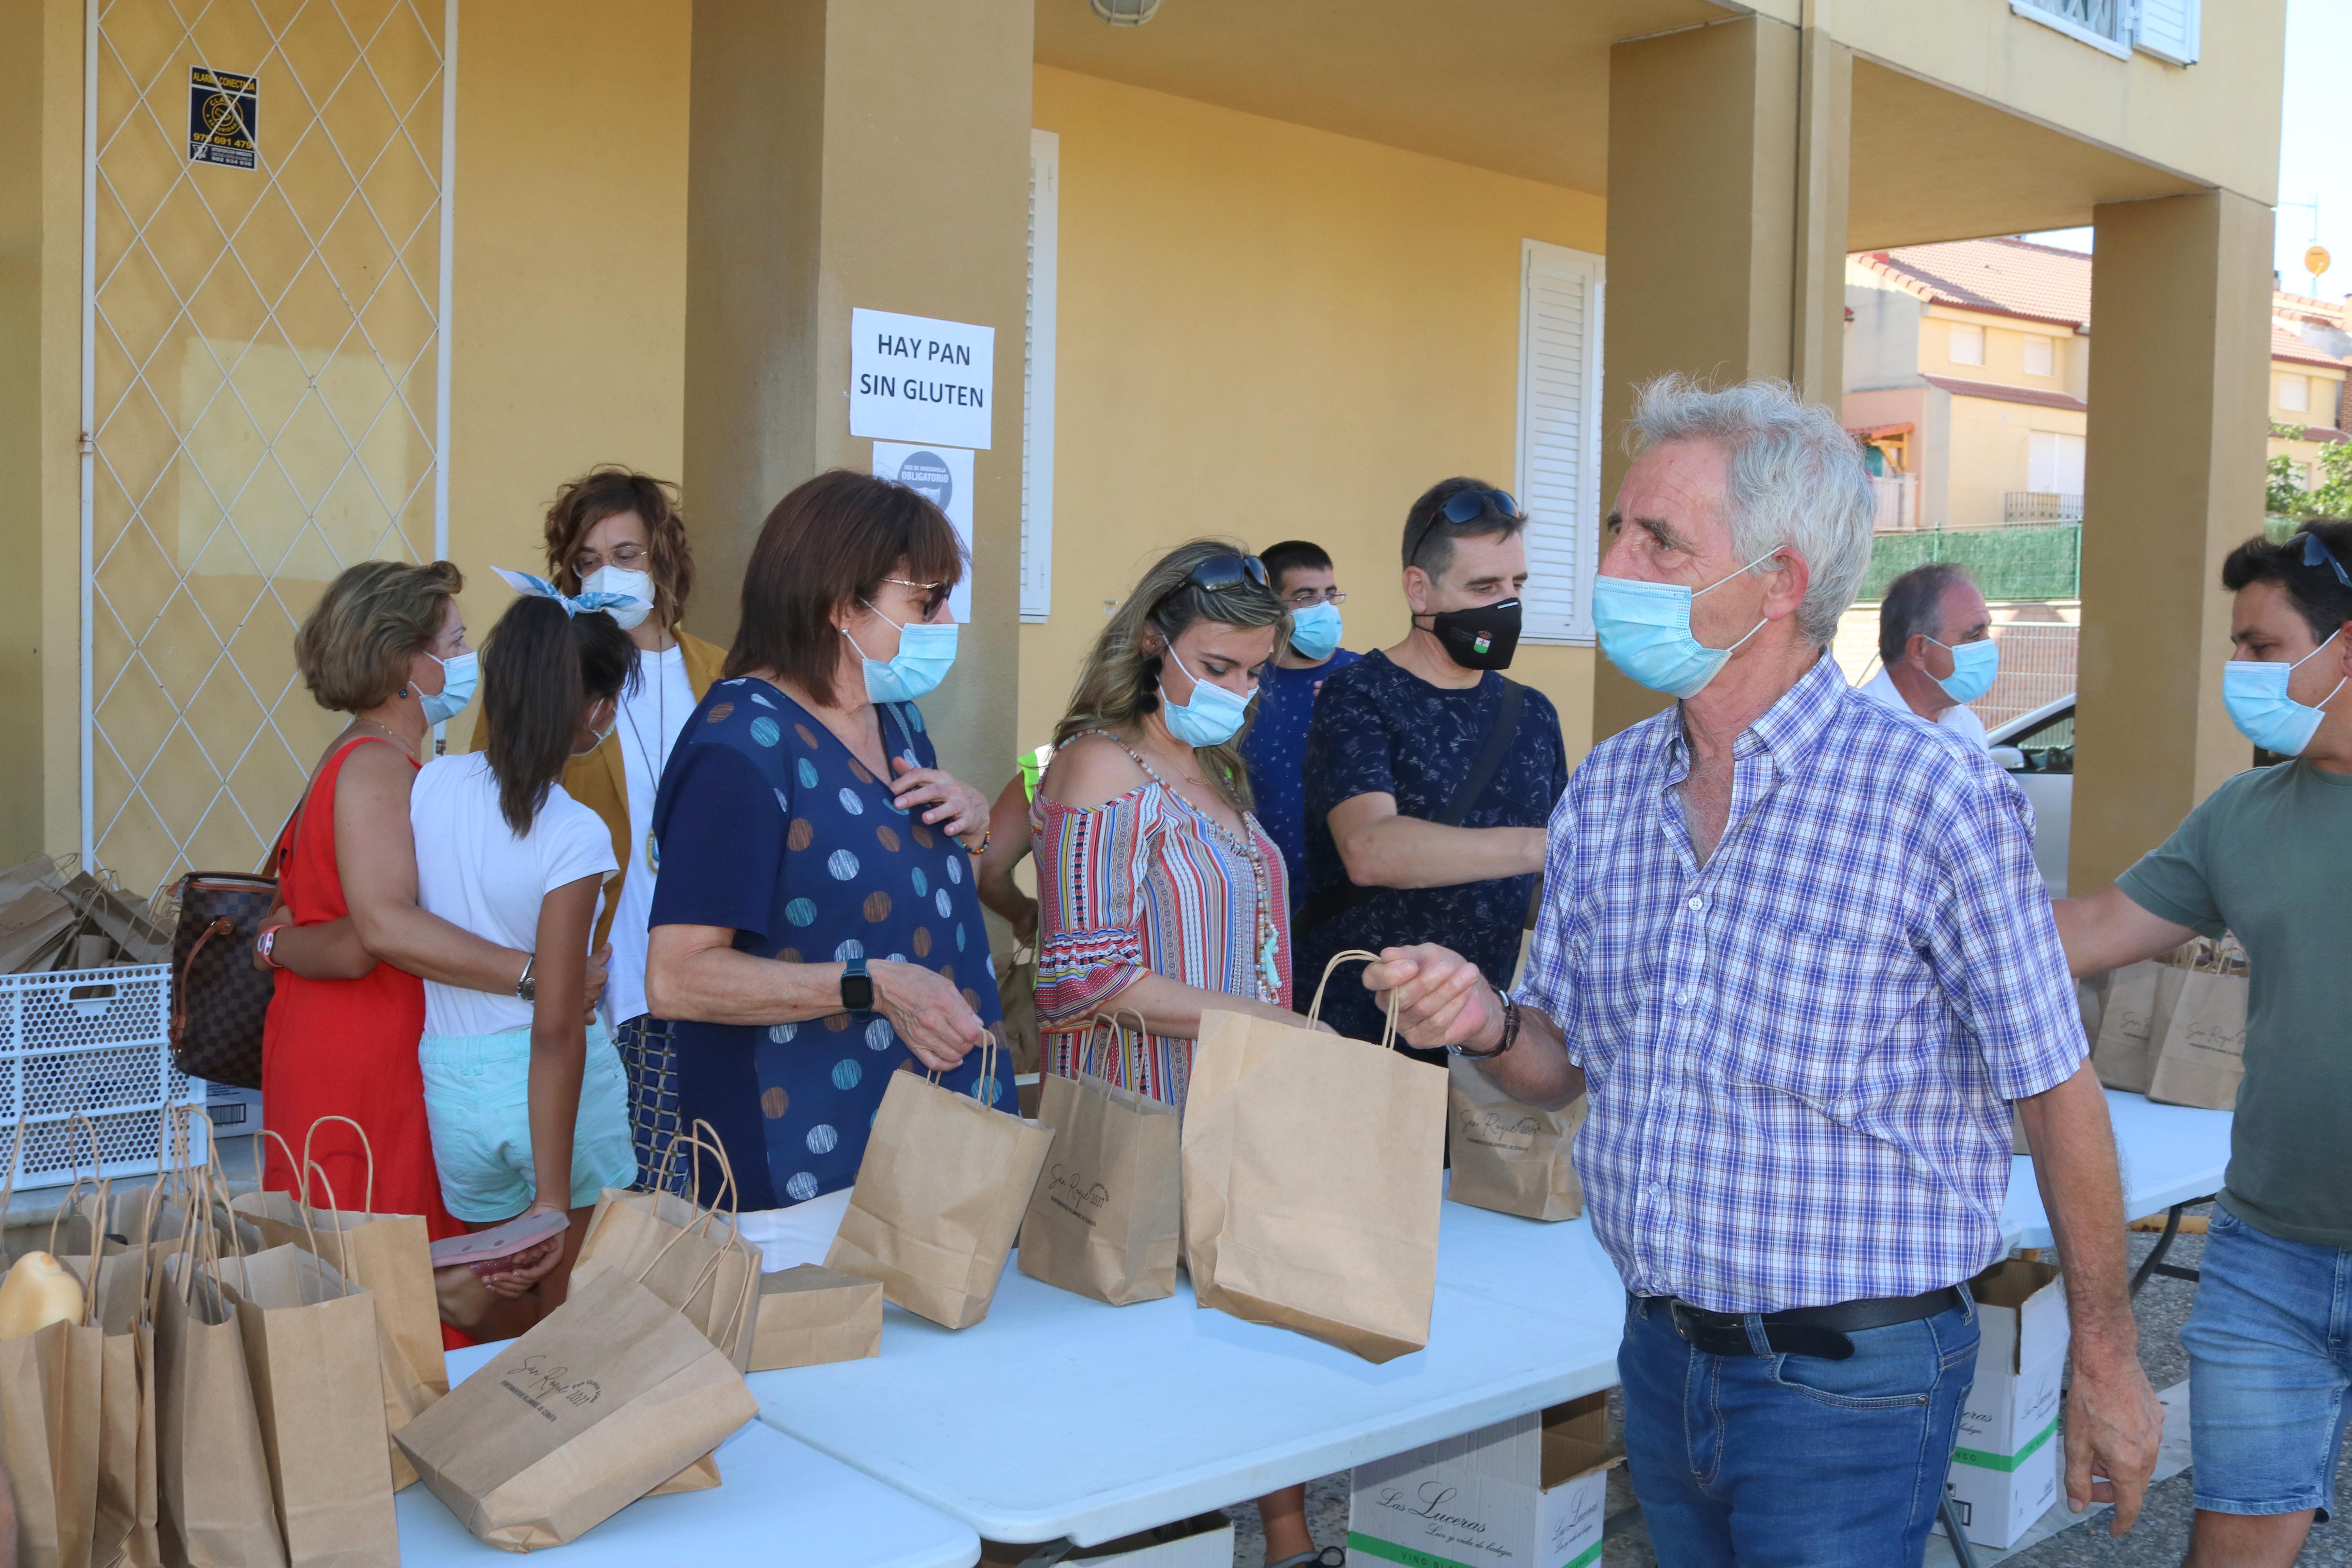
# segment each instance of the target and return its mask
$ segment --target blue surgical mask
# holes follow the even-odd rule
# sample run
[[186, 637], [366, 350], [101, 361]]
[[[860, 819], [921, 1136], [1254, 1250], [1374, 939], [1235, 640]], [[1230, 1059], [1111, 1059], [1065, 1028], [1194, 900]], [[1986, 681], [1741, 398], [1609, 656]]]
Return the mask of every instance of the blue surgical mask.
[[[1242, 697], [1223, 687], [1192, 676], [1195, 685], [1188, 704], [1174, 704], [1161, 683], [1161, 712], [1173, 737], [1192, 747], [1215, 746], [1230, 741], [1241, 729], [1246, 718], [1250, 698]], [[1167, 654], [1188, 677], [1192, 674], [1171, 647]]]
[[1698, 643], [1689, 626], [1694, 598], [1722, 585], [1779, 553], [1777, 549], [1696, 594], [1686, 586], [1603, 575], [1595, 578], [1592, 613], [1600, 647], [1622, 674], [1643, 687], [1685, 700], [1697, 694], [1710, 682], [1734, 651], [1769, 622], [1764, 619], [1728, 648], [1714, 649]]
[[914, 701], [934, 690], [945, 678], [956, 658], [959, 626], [955, 622], [898, 624], [875, 608], [874, 613], [901, 631], [900, 647], [895, 657], [884, 663], [866, 657], [852, 636], [849, 639], [863, 659], [864, 679], [869, 700], [877, 703]]
[[1320, 602], [1294, 611], [1292, 616], [1291, 646], [1301, 657], [1318, 662], [1329, 658], [1339, 647], [1343, 634], [1341, 613], [1336, 605]]
[[1926, 640], [1947, 649], [1954, 658], [1953, 674], [1939, 680], [1937, 685], [1957, 703], [1967, 704], [1983, 697], [1993, 686], [1999, 668], [1998, 644], [1990, 637], [1957, 645], [1947, 645], [1931, 637]]
[[2223, 689], [2225, 709], [2239, 732], [2257, 746], [2282, 756], [2298, 756], [2306, 748], [2325, 719], [2325, 707], [2347, 684], [2341, 679], [2317, 706], [2296, 702], [2287, 694], [2292, 671], [2333, 643], [2340, 632], [2332, 635], [2304, 658], [2288, 663], [2233, 660], [2225, 665]]
[[428, 722], [438, 724], [453, 719], [467, 706], [477, 689], [478, 682], [478, 662], [477, 654], [470, 650], [447, 659], [436, 659], [444, 668], [445, 684], [439, 693], [420, 693], [421, 705]]

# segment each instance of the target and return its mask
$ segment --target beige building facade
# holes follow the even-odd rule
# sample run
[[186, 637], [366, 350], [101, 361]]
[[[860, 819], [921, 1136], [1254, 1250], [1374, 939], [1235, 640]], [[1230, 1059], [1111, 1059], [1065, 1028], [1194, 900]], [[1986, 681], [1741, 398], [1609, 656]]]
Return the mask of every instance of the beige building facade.
[[2098, 226], [2100, 357], [2053, 332], [2053, 392], [2081, 402], [2085, 508], [2129, 512], [2161, 550], [2085, 556], [2076, 884], [2119, 870], [2248, 756], [2220, 710], [2227, 609], [2210, 572], [2260, 489], [2284, 0], [2211, 9], [2197, 40], [2085, 39], [2011, 0], [1504, 1], [1166, 0], [1145, 26], [1110, 27], [1081, 0], [280, 0], [199, 11], [154, 0], [0, 0], [19, 48], [21, 148], [0, 179], [0, 445], [16, 479], [3, 524], [28, 612], [0, 650], [0, 854], [88, 854], [142, 892], [188, 868], [256, 864], [332, 726], [292, 676], [291, 630], [340, 566], [375, 554], [457, 560], [478, 632], [507, 599], [488, 568], [536, 563], [539, 514], [558, 482], [598, 461], [623, 461], [681, 480], [702, 574], [688, 622], [722, 643], [733, 633], [739, 569], [768, 507], [808, 474], [875, 460], [850, 417], [853, 310], [887, 310], [993, 329], [992, 416], [973, 459], [973, 612], [956, 673], [929, 704], [950, 767], [991, 789], [1055, 719], [1076, 658], [1146, 559], [1193, 534], [1320, 540], [1339, 562], [1354, 647], [1402, 635], [1396, 548], [1405, 505], [1434, 479], [1472, 472], [1518, 490], [1537, 519], [1529, 638], [1516, 671], [1553, 696], [1579, 748], [1655, 706], [1595, 658], [1586, 606], [1632, 388], [1652, 374], [1779, 375], [1834, 404], [1845, 388], [1849, 253], [2084, 224]]

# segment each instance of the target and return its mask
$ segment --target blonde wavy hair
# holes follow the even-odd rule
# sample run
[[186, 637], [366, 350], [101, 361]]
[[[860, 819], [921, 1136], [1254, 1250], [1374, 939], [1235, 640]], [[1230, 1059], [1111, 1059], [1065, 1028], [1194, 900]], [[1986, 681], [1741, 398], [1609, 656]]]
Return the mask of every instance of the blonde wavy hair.
[[[1159, 686], [1165, 649], [1189, 627], [1204, 621], [1249, 628], [1276, 626], [1277, 651], [1288, 642], [1291, 613], [1269, 587], [1247, 581], [1234, 588], [1214, 591], [1191, 584], [1192, 573], [1203, 563], [1221, 554], [1250, 555], [1247, 548], [1230, 541], [1203, 537], [1176, 547], [1151, 566], [1112, 616], [1079, 668], [1066, 713], [1054, 733], [1057, 749], [1090, 729], [1127, 733], [1160, 705]], [[1237, 735], [1223, 744], [1195, 749], [1225, 795], [1241, 810], [1252, 807], [1253, 796]]]

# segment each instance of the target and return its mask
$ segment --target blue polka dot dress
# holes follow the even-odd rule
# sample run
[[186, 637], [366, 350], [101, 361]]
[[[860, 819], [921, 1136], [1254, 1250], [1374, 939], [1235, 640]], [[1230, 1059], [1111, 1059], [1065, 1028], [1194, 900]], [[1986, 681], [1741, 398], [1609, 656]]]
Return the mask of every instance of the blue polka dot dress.
[[[960, 845], [894, 806], [889, 790], [814, 717], [768, 682], [743, 678], [715, 683], [683, 730], [664, 776], [652, 821], [661, 869], [649, 923], [731, 928], [737, 950], [787, 962], [827, 963], [859, 955], [921, 964], [948, 977], [991, 1030], [1002, 1020], [971, 860]], [[724, 1139], [748, 1210], [788, 1205], [852, 1185], [890, 1072], [917, 1063], [883, 1016], [842, 1014], [766, 1026], [676, 1022], [681, 1119], [709, 1121]], [[886, 748], [924, 768], [937, 764], [919, 711], [908, 703], [878, 710]], [[982, 1059], [977, 1050], [942, 1083], [972, 1093]], [[1010, 1061], [1000, 1058], [997, 1104], [1013, 1106]]]

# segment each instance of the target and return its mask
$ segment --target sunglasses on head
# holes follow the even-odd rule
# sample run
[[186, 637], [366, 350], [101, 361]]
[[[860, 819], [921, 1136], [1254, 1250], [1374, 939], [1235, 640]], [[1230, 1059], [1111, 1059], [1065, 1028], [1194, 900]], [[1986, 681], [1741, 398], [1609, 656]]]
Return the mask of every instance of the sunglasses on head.
[[1256, 556], [1228, 552], [1222, 552], [1205, 558], [1193, 567], [1183, 583], [1162, 595], [1162, 601], [1187, 587], [1196, 588], [1212, 593], [1228, 592], [1249, 583], [1271, 593], [1270, 579], [1263, 562]]
[[2302, 535], [2304, 545], [2301, 559], [2303, 564], [2311, 567], [2326, 565], [2331, 568], [2339, 583], [2347, 588], [2352, 588], [2352, 574], [2316, 534], [2305, 530]]
[[1449, 496], [1424, 524], [1408, 559], [1408, 564], [1417, 563], [1429, 535], [1441, 520], [1455, 526], [1466, 524], [1484, 515], [1491, 509], [1508, 518], [1518, 518], [1521, 514], [1519, 505], [1510, 493], [1498, 489], [1465, 489]]

